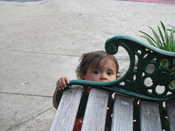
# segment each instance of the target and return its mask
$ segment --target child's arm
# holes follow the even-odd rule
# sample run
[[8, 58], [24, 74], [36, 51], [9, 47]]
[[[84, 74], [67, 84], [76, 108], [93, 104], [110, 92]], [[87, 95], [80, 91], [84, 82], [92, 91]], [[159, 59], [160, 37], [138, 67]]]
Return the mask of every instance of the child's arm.
[[62, 95], [62, 91], [61, 90], [57, 90], [57, 87], [54, 92], [52, 100], [53, 104], [53, 106], [56, 110], [58, 107], [58, 105], [60, 101]]
[[54, 92], [52, 102], [53, 100], [53, 107], [57, 109], [58, 107], [58, 105], [59, 103], [64, 89], [68, 87], [67, 85], [68, 83], [68, 79], [65, 77], [61, 77], [57, 82], [56, 87]]

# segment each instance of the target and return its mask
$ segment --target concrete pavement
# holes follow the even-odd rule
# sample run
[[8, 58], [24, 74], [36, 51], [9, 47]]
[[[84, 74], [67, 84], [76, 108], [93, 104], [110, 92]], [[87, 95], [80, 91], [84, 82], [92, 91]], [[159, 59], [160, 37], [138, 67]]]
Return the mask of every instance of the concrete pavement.
[[[138, 31], [141, 30], [148, 31], [147, 25], [152, 26], [158, 24], [160, 20], [161, 20], [167, 23], [173, 23], [175, 19], [175, 6], [166, 4], [148, 3], [111, 0], [80, 0], [72, 1], [66, 0], [62, 1], [60, 0], [28, 1], [27, 2], [10, 0], [6, 1], [0, 0], [0, 108], [0, 131], [48, 131], [54, 116], [55, 112], [52, 106], [52, 102], [51, 97], [55, 87], [56, 80], [61, 76], [69, 76], [70, 80], [76, 78], [74, 71], [78, 62], [79, 57], [82, 53], [100, 49], [104, 49], [104, 43], [108, 37], [116, 35], [128, 35], [138, 37]], [[125, 53], [122, 50], [118, 57], [118, 58], [122, 64], [121, 71], [124, 71], [128, 64], [127, 57]]]

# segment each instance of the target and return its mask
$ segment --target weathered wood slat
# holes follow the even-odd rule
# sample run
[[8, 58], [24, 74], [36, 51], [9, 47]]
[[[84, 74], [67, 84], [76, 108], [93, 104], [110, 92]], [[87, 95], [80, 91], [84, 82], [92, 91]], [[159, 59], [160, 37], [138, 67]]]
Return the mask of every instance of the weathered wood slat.
[[113, 114], [112, 125], [111, 130], [114, 131], [133, 131], [133, 99], [132, 99], [128, 97], [117, 95], [117, 96], [114, 103], [113, 110]]
[[83, 122], [82, 130], [80, 131], [104, 131], [105, 127], [105, 122], [107, 110], [108, 98], [108, 92], [102, 90], [96, 89], [92, 89], [90, 92], [87, 105], [85, 114]]
[[75, 89], [71, 89], [67, 90], [64, 92], [59, 105], [53, 122], [51, 127], [50, 131], [72, 131], [73, 129], [75, 120], [79, 105], [82, 93], [83, 90], [79, 88], [73, 88]]
[[159, 109], [159, 104], [154, 102], [143, 101], [141, 102], [140, 115], [140, 123], [141, 131], [162, 131], [161, 127], [161, 123]]
[[167, 104], [167, 110], [168, 118], [170, 126], [170, 130], [173, 131], [175, 131], [175, 100], [171, 100], [173, 101], [169, 101]]

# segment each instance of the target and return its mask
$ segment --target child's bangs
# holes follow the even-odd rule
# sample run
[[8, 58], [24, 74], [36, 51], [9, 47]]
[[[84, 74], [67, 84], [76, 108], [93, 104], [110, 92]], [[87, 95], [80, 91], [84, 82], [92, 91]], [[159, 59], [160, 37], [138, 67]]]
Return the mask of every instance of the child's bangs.
[[96, 58], [95, 58], [91, 61], [90, 66], [91, 69], [97, 69], [102, 67], [102, 65], [100, 65], [101, 60], [105, 57], [98, 57]]

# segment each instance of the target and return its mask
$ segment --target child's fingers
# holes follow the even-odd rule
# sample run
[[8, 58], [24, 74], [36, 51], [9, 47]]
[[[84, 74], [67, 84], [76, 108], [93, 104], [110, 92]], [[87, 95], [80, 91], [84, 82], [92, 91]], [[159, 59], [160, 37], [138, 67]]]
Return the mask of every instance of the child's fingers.
[[62, 78], [61, 79], [61, 84], [64, 89], [66, 86], [66, 82], [64, 77]]
[[65, 84], [66, 88], [69, 88], [69, 79], [66, 77], [64, 77], [64, 78], [66, 85]]
[[63, 77], [59, 79], [57, 85], [57, 86], [59, 90], [63, 90], [63, 89], [67, 88], [68, 80], [66, 77]]
[[66, 77], [64, 77], [64, 80], [67, 85], [69, 82], [68, 78]]

